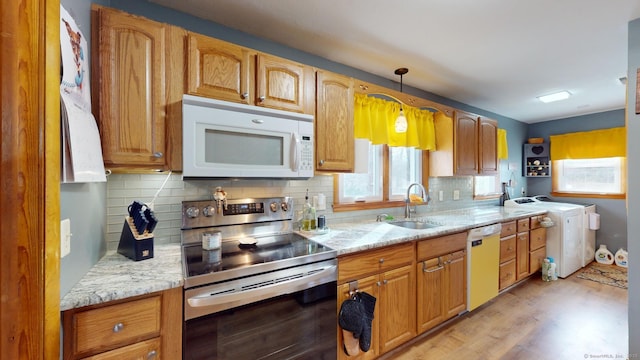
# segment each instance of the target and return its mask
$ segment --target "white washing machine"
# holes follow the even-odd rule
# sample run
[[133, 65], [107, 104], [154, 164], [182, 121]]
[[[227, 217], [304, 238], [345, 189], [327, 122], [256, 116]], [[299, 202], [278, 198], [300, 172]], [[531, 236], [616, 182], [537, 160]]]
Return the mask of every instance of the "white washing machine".
[[517, 198], [505, 201], [504, 207], [531, 207], [547, 211], [547, 215], [555, 225], [547, 228], [546, 256], [554, 259], [559, 277], [564, 278], [572, 274], [583, 266], [584, 258], [584, 230], [584, 207], [580, 205], [550, 202], [545, 202], [527, 197], [522, 198]]
[[[562, 203], [567, 204], [574, 205], [583, 207], [583, 252], [582, 267], [584, 267], [595, 260], [596, 240], [596, 229], [590, 228], [590, 214], [595, 214], [597, 209], [595, 204], [582, 204]], [[560, 203], [545, 195], [540, 195], [532, 197], [535, 200], [551, 204], [556, 203]]]

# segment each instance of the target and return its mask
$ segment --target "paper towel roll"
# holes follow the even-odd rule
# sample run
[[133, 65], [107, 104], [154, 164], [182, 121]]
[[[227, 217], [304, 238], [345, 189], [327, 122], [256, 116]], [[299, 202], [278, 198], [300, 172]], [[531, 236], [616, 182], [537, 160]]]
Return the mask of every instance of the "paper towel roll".
[[600, 228], [600, 214], [596, 213], [589, 213], [589, 229], [592, 230], [599, 230]]

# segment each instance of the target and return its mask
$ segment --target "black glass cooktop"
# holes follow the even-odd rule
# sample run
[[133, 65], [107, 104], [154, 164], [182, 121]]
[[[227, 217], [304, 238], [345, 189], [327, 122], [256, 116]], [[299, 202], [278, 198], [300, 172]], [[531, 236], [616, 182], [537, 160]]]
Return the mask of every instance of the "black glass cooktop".
[[216, 250], [204, 250], [200, 244], [183, 246], [183, 254], [186, 266], [186, 278], [202, 275], [227, 271], [265, 264], [278, 262], [282, 263], [282, 267], [286, 267], [288, 261], [293, 261], [297, 259], [325, 253], [334, 252], [333, 257], [335, 257], [335, 251], [323, 245], [294, 233], [262, 237], [254, 237], [256, 245], [242, 245], [239, 240], [224, 240], [220, 249]]

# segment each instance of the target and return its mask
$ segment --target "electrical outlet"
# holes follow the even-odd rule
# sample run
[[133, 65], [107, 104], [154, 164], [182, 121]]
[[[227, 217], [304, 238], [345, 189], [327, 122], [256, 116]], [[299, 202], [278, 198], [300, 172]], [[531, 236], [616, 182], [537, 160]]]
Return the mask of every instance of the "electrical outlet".
[[443, 197], [444, 193], [441, 189], [439, 192], [438, 198], [439, 196], [439, 201], [443, 201]]
[[71, 232], [70, 219], [65, 219], [61, 221], [60, 231], [61, 243], [61, 258], [69, 254], [71, 250], [70, 248], [71, 236]]
[[459, 190], [454, 190], [453, 193], [453, 200], [459, 200], [460, 194], [459, 195]]

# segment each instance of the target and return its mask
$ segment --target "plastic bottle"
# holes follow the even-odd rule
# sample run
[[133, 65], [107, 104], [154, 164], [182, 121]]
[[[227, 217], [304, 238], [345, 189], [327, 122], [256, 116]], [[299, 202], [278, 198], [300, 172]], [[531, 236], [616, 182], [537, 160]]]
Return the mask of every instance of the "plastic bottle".
[[542, 275], [542, 280], [545, 281], [550, 281], [551, 279], [549, 276], [551, 265], [549, 258], [545, 258], [542, 263], [541, 273]]
[[302, 230], [307, 231], [316, 230], [316, 215], [315, 208], [310, 204], [308, 194], [308, 188], [305, 196], [305, 200], [302, 224]]
[[601, 244], [599, 248], [595, 253], [595, 259], [598, 263], [611, 265], [614, 261], [614, 257], [612, 253], [608, 250], [605, 244]]
[[557, 269], [557, 265], [552, 257], [548, 257], [550, 263], [549, 274], [550, 280], [554, 281], [559, 279], [558, 278]]
[[616, 265], [623, 267], [628, 267], [628, 252], [621, 248], [616, 252], [615, 257], [615, 261]]

